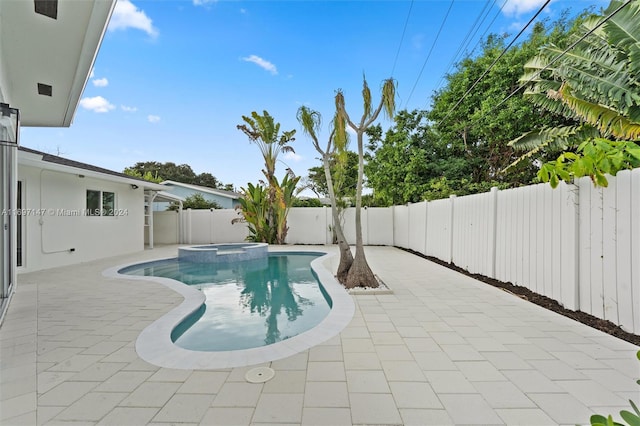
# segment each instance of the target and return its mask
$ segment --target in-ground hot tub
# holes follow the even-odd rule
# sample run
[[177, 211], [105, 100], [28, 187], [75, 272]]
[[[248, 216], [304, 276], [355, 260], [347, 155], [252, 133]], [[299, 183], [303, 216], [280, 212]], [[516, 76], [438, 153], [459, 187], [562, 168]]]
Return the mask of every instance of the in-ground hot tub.
[[182, 247], [178, 248], [178, 256], [179, 260], [197, 263], [210, 263], [231, 262], [264, 258], [268, 256], [268, 243], [227, 243], [225, 244], [214, 244], [198, 246]]

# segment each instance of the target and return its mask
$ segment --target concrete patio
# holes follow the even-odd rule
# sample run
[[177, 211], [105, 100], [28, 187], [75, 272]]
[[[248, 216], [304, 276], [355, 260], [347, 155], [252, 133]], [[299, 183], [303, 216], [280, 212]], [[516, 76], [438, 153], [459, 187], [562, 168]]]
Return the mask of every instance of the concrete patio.
[[[640, 363], [635, 357], [638, 347], [522, 300], [517, 297], [390, 246], [366, 248], [370, 265], [395, 294], [353, 296], [357, 307], [353, 320], [338, 336], [294, 356], [265, 364], [276, 370], [275, 378], [263, 384], [248, 383], [244, 377], [248, 367], [219, 370], [185, 370], [161, 368], [140, 360], [135, 351], [135, 339], [144, 328], [180, 303], [182, 297], [161, 285], [143, 281], [103, 278], [103, 270], [120, 264], [177, 255], [177, 246], [165, 246], [134, 255], [20, 275], [19, 284], [0, 332], [0, 425], [36, 425], [251, 424], [315, 424], [338, 425], [361, 424], [501, 424], [516, 425], [587, 424], [592, 413], [615, 414], [629, 407], [628, 398], [640, 403]], [[319, 250], [336, 252], [334, 247], [314, 247]]]

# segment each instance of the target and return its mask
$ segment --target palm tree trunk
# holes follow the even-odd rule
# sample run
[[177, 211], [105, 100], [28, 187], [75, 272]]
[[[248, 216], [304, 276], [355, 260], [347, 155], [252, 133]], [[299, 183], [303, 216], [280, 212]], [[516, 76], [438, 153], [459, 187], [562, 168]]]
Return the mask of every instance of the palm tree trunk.
[[359, 160], [357, 185], [356, 192], [356, 209], [355, 213], [356, 239], [356, 254], [352, 265], [348, 273], [347, 280], [345, 284], [345, 288], [364, 287], [370, 287], [374, 288], [378, 287], [378, 283], [366, 260], [363, 244], [361, 215], [363, 176], [363, 131], [358, 131], [357, 135]]
[[325, 154], [323, 157], [323, 165], [329, 194], [331, 202], [332, 214], [334, 229], [337, 239], [340, 255], [340, 262], [337, 271], [337, 280], [344, 285], [346, 285], [347, 275], [353, 263], [353, 257], [349, 246], [344, 235], [340, 222], [337, 205], [337, 200], [333, 185], [329, 162], [329, 157]]

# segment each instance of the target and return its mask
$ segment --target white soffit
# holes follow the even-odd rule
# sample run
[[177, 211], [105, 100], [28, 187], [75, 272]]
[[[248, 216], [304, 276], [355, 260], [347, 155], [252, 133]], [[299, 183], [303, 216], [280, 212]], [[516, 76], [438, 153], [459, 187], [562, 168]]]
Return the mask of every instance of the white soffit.
[[[3, 97], [14, 107], [20, 109], [21, 125], [26, 126], [68, 127], [71, 123], [97, 54], [116, 0], [58, 0], [56, 19], [35, 12], [35, 0], [1, 0], [0, 5], [0, 72], [5, 75], [1, 80]], [[51, 96], [38, 94], [38, 83], [51, 86]]]

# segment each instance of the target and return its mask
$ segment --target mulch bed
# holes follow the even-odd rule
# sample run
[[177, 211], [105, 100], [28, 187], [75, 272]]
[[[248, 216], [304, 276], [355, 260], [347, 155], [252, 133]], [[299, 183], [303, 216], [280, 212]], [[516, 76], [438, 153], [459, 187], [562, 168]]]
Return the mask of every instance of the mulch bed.
[[397, 247], [403, 250], [463, 274], [488, 284], [502, 289], [530, 302], [538, 305], [567, 317], [636, 345], [640, 346], [640, 335], [633, 334], [625, 331], [619, 326], [610, 321], [604, 320], [580, 311], [572, 311], [565, 308], [556, 301], [548, 297], [533, 292], [527, 288], [509, 283], [502, 282], [479, 274], [473, 274], [459, 267], [454, 264], [445, 262], [439, 259], [408, 249]]

